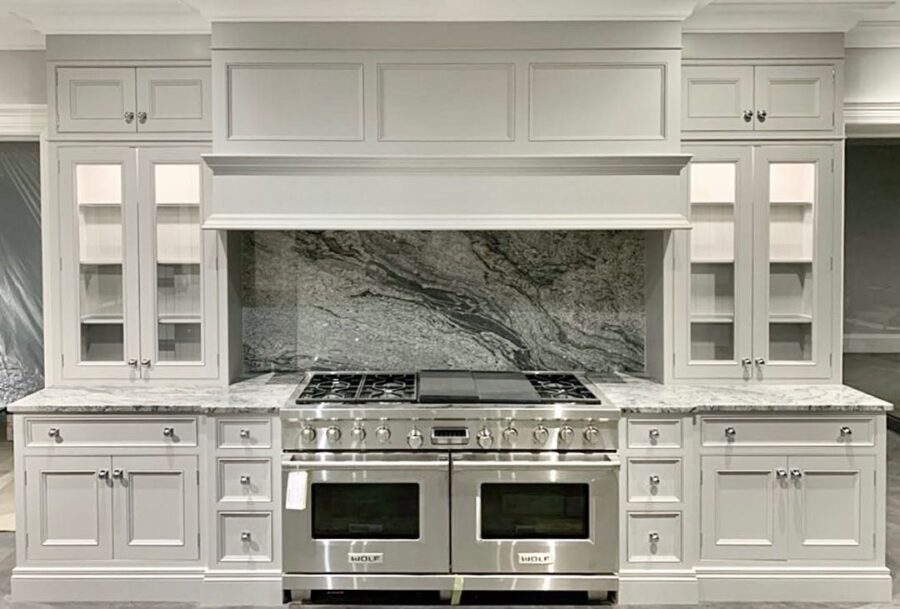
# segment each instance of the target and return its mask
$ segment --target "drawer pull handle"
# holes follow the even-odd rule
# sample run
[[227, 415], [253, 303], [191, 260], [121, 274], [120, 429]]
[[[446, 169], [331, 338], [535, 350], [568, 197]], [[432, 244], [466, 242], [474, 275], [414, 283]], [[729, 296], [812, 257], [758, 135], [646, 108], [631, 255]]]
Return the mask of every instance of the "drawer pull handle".
[[791, 478], [795, 480], [798, 480], [802, 478], [803, 474], [801, 470], [796, 468], [792, 468], [790, 472]]
[[98, 472], [98, 478], [104, 480], [108, 479], [109, 477], [109, 470], [107, 469], [100, 469]]
[[840, 433], [841, 437], [848, 437], [852, 435], [852, 430], [849, 426], [844, 426], [840, 428]]
[[786, 479], [788, 474], [786, 470], [780, 468], [775, 471], [775, 473], [777, 478], [780, 479]]
[[650, 542], [650, 543], [654, 544], [659, 542], [660, 540], [660, 536], [658, 532], [650, 532], [648, 537]]
[[163, 430], [163, 435], [166, 437], [174, 437], [175, 433], [175, 429], [172, 427], [165, 427]]
[[241, 475], [240, 478], [240, 484], [246, 486], [250, 484], [250, 476], [248, 475]]
[[239, 434], [240, 438], [245, 439], [249, 439], [250, 437], [250, 430], [248, 429], [240, 429]]
[[731, 439], [735, 438], [736, 434], [736, 429], [733, 427], [729, 427], [725, 428], [724, 433], [727, 438]]
[[249, 542], [251, 539], [251, 535], [250, 531], [242, 531], [240, 535], [240, 538], [242, 542]]
[[654, 486], [655, 486], [659, 485], [660, 481], [660, 477], [659, 476], [654, 474], [655, 475], [650, 475], [649, 480], [650, 484]]
[[48, 429], [48, 436], [52, 438], [59, 438], [60, 436], [60, 429], [57, 427], [52, 427]]
[[658, 429], [654, 428], [649, 430], [648, 434], [650, 439], [652, 440], [656, 440], [660, 437], [660, 433]]

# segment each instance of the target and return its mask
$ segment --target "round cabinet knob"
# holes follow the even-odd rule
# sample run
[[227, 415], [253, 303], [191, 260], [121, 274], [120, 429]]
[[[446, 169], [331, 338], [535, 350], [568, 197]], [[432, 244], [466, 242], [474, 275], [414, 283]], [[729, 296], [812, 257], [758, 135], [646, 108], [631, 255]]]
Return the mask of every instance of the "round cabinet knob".
[[408, 432], [407, 442], [410, 448], [417, 449], [421, 447], [424, 442], [424, 438], [421, 432], [415, 429]]
[[239, 434], [240, 438], [245, 439], [249, 439], [250, 437], [250, 430], [248, 429], [240, 429]]
[[759, 357], [754, 360], [754, 363], [758, 366], [762, 366], [766, 364], [766, 362], [765, 358]]
[[165, 427], [162, 432], [165, 437], [174, 437], [175, 431], [173, 427]]
[[518, 438], [518, 432], [516, 428], [512, 427], [508, 427], [502, 431], [502, 438], [505, 443], [510, 444], [514, 444]]
[[775, 473], [777, 478], [780, 479], [786, 479], [788, 474], [786, 470], [784, 469], [778, 468], [780, 469], [776, 469]]
[[533, 438], [536, 443], [542, 445], [548, 441], [550, 433], [548, 429], [544, 425], [539, 425], [534, 429], [533, 434]]
[[477, 442], [479, 446], [483, 449], [487, 449], [491, 447], [493, 443], [493, 437], [491, 433], [488, 429], [484, 428], [477, 434]]
[[589, 426], [584, 430], [583, 434], [584, 440], [587, 444], [594, 445], [598, 443], [600, 439], [600, 431], [597, 427]]
[[794, 468], [790, 470], [790, 475], [792, 479], [797, 480], [801, 479], [803, 475], [802, 471], [800, 469]]
[[574, 438], [575, 434], [574, 430], [571, 426], [565, 425], [559, 429], [558, 436], [559, 442], [562, 444], [570, 444]]
[[137, 112], [137, 116], [139, 123], [145, 123], [148, 117], [147, 113], [143, 111]]
[[52, 438], [59, 438], [60, 436], [60, 429], [57, 427], [52, 427], [48, 429], [48, 436]]
[[100, 469], [98, 472], [98, 478], [103, 479], [108, 479], [109, 477], [109, 470], [107, 469]]
[[124, 116], [125, 122], [129, 124], [134, 120], [134, 116], [135, 116], [134, 112], [128, 111], [126, 111], [123, 116]]
[[660, 536], [658, 532], [650, 532], [648, 536], [650, 543], [658, 543], [660, 540]]
[[743, 120], [748, 123], [752, 121], [753, 117], [753, 111], [751, 110], [744, 110], [743, 113]]
[[317, 436], [316, 429], [308, 425], [302, 428], [300, 433], [301, 439], [304, 443], [311, 443], [315, 441]]
[[391, 437], [391, 433], [388, 427], [382, 426], [377, 428], [375, 434], [377, 441], [382, 444], [386, 444], [390, 441]]
[[251, 533], [248, 531], [242, 531], [240, 535], [240, 538], [242, 542], [249, 542], [251, 539]]
[[339, 442], [341, 438], [341, 430], [336, 426], [330, 426], [326, 431], [326, 438], [328, 442], [333, 444]]
[[112, 474], [113, 478], [119, 479], [123, 479], [124, 477], [124, 470], [120, 469], [121, 468], [117, 468], [113, 470]]
[[759, 110], [757, 113], [757, 118], [759, 122], [765, 122], [767, 118], [767, 111], [765, 110]]
[[655, 428], [649, 430], [648, 435], [650, 439], [654, 441], [659, 439], [660, 435], [659, 429]]
[[356, 443], [360, 443], [364, 441], [366, 437], [366, 432], [364, 428], [360, 426], [355, 426], [351, 431], [351, 439]]
[[733, 427], [728, 427], [724, 429], [724, 434], [728, 439], [732, 439], [736, 437], [736, 429]]
[[240, 478], [240, 484], [246, 486], [250, 484], [250, 476], [248, 475], [241, 475]]
[[659, 476], [654, 474], [649, 476], [649, 482], [652, 486], [656, 486], [660, 484], [660, 478]]
[[843, 437], [850, 437], [852, 434], [852, 430], [851, 428], [847, 426], [843, 426], [840, 430], [840, 436]]

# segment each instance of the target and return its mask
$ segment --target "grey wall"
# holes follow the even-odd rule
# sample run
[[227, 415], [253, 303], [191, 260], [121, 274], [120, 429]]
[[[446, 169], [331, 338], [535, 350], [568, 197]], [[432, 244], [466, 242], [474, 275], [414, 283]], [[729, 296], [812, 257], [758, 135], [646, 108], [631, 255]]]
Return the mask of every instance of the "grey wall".
[[245, 234], [243, 246], [243, 312], [245, 368], [249, 371], [324, 369], [384, 369], [425, 368], [643, 370], [645, 315], [643, 296], [645, 236], [636, 232], [258, 232]]
[[45, 57], [44, 51], [18, 51], [2, 50], [0, 54], [0, 104], [47, 104]]
[[846, 154], [845, 249], [844, 329], [846, 334], [900, 335], [900, 144], [858, 142], [848, 145]]
[[0, 350], [0, 407], [43, 387], [42, 313], [39, 147], [37, 143], [0, 143], [0, 262]]

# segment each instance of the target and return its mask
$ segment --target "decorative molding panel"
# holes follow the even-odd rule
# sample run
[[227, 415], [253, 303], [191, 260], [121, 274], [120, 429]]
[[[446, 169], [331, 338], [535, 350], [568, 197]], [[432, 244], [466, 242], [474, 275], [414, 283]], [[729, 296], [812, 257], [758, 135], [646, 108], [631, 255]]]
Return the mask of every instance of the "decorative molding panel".
[[48, 110], [46, 104], [0, 104], [0, 140], [10, 141], [37, 140], [41, 134], [48, 126]]
[[845, 102], [844, 108], [845, 128], [848, 136], [855, 137], [883, 138], [900, 136], [900, 102]]

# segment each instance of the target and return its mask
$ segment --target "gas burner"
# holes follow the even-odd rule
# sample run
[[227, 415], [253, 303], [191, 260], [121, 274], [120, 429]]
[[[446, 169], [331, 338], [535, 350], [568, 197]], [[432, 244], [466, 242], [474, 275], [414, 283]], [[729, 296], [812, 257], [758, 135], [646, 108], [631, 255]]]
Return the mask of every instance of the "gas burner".
[[359, 395], [359, 400], [368, 401], [413, 401], [417, 398], [416, 375], [412, 373], [380, 373], [378, 374], [367, 374]]
[[538, 393], [542, 400], [588, 401], [599, 402], [598, 397], [574, 375], [565, 373], [530, 373], [525, 375], [533, 387]]
[[356, 399], [364, 374], [316, 373], [298, 398], [298, 402], [319, 401], [347, 401]]
[[314, 373], [309, 382], [297, 399], [297, 403], [321, 402], [413, 402], [417, 399], [416, 378], [415, 373]]

